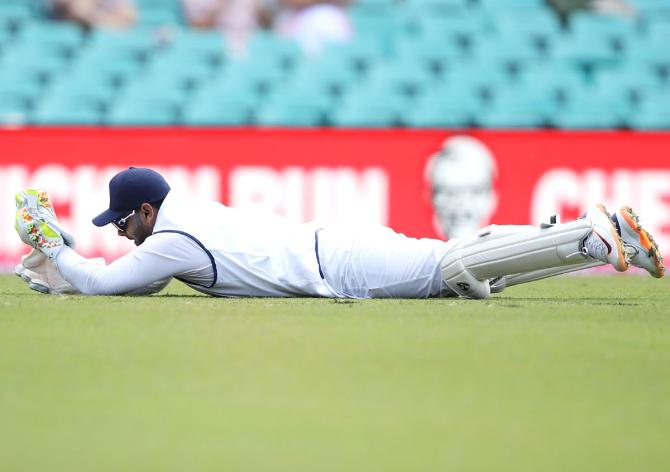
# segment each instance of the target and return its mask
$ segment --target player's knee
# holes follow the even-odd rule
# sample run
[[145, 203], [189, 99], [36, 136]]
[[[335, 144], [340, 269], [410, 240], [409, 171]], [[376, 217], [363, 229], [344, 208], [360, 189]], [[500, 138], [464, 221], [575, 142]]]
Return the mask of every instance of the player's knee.
[[490, 297], [491, 291], [488, 280], [482, 281], [478, 280], [469, 272], [465, 268], [463, 264], [459, 252], [452, 254], [448, 254], [442, 259], [441, 266], [442, 280], [450, 289], [461, 297], [473, 299], [485, 299]]

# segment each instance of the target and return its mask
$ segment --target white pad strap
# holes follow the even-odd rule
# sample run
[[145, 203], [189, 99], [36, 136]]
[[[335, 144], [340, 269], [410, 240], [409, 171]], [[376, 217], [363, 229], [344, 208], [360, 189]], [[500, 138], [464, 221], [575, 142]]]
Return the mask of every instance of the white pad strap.
[[505, 286], [508, 287], [543, 279], [576, 271], [605, 265], [604, 262], [596, 260], [590, 260], [582, 263], [573, 265], [556, 268], [552, 268], [518, 274], [509, 275], [505, 277]]

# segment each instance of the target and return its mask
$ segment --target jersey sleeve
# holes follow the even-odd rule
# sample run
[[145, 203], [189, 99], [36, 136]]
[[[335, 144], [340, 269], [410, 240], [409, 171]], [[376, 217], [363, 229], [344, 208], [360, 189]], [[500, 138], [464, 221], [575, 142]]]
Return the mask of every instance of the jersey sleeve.
[[144, 294], [152, 293], [165, 286], [171, 277], [196, 272], [200, 273], [209, 267], [212, 272], [210, 259], [205, 252], [189, 239], [177, 234], [168, 233], [153, 235], [147, 238], [144, 243], [129, 253], [107, 265], [98, 265], [80, 255], [71, 248], [64, 246], [56, 258], [56, 265], [63, 278], [83, 294], [94, 295]]

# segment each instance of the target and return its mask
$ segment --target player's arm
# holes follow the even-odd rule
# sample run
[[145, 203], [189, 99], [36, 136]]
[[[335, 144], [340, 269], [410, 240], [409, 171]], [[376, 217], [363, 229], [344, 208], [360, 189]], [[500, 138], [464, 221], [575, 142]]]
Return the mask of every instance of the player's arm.
[[60, 275], [82, 293], [92, 295], [137, 294], [149, 287], [159, 285], [174, 275], [183, 275], [193, 271], [200, 271], [211, 266], [211, 262], [205, 252], [187, 238], [177, 234], [167, 233], [151, 236], [139, 247], [108, 265], [98, 265], [80, 255], [72, 249], [66, 246], [62, 248], [54, 260]]

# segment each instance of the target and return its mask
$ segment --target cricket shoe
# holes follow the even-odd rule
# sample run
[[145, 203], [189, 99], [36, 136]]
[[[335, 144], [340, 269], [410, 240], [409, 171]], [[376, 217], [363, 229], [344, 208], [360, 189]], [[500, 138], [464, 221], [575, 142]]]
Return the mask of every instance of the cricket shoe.
[[612, 215], [612, 220], [618, 229], [623, 241], [626, 252], [632, 265], [647, 270], [654, 278], [663, 278], [665, 270], [662, 257], [658, 246], [651, 234], [643, 228], [640, 223], [638, 215], [629, 206], [623, 206], [616, 213]]
[[585, 239], [583, 243], [582, 249], [585, 254], [593, 258], [612, 265], [617, 271], [622, 272], [628, 269], [627, 254], [625, 250], [622, 238], [619, 233], [604, 205], [598, 204], [593, 207], [589, 208], [584, 216], [586, 219], [590, 220], [593, 226], [593, 231]]

